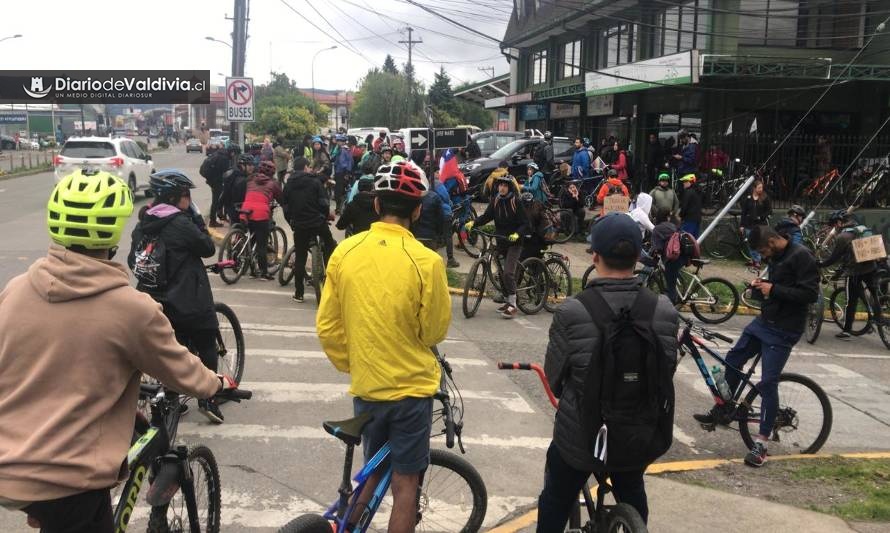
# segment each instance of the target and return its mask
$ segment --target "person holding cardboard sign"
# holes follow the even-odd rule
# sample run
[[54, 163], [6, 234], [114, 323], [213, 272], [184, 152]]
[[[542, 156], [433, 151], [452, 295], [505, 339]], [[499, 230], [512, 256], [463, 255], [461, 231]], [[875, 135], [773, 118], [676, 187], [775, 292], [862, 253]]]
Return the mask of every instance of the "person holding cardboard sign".
[[[877, 265], [874, 257], [867, 255], [861, 255], [857, 258], [854, 254], [854, 243], [859, 240], [867, 239], [872, 237], [872, 232], [868, 227], [861, 225], [844, 209], [831, 213], [828, 224], [832, 225], [837, 235], [834, 240], [835, 244], [832, 254], [826, 259], [818, 263], [820, 268], [828, 267], [840, 262], [847, 273], [846, 291], [847, 303], [844, 315], [844, 322], [842, 331], [835, 336], [841, 339], [850, 339], [856, 311], [859, 301], [865, 298], [865, 288], [873, 295], [877, 294], [877, 281], [876, 277]], [[875, 305], [876, 321], [882, 320], [880, 305]]]
[[608, 172], [608, 178], [601, 185], [597, 195], [597, 205], [604, 205], [601, 214], [602, 216], [614, 211], [623, 212], [627, 212], [630, 198], [630, 194], [628, 188], [619, 177], [616, 170], [610, 169]]

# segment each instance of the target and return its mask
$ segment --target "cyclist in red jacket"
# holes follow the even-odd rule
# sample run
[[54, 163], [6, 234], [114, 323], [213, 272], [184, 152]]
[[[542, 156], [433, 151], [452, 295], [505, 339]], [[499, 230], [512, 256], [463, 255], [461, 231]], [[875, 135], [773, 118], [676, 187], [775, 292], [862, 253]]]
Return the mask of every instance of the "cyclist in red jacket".
[[262, 161], [259, 167], [259, 172], [251, 176], [247, 185], [247, 191], [241, 209], [249, 212], [241, 216], [247, 219], [248, 227], [255, 239], [259, 268], [259, 280], [270, 280], [274, 278], [268, 272], [267, 243], [270, 231], [271, 209], [271, 204], [273, 200], [281, 201], [283, 196], [281, 187], [275, 178], [276, 169], [275, 164], [270, 161]]

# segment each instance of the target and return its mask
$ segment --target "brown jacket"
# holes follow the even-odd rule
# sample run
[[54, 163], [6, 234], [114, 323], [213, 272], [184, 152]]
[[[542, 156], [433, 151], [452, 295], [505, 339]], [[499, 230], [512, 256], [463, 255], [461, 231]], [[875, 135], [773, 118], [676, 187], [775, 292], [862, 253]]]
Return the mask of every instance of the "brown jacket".
[[113, 485], [126, 474], [125, 459], [132, 435], [141, 371], [146, 372], [176, 390], [202, 399], [214, 395], [220, 380], [178, 342], [159, 304], [130, 286], [125, 267], [112, 261], [97, 260], [52, 244], [47, 256], [35, 262], [26, 273], [11, 280], [0, 294], [0, 450], [0, 499], [28, 502], [48, 500]]

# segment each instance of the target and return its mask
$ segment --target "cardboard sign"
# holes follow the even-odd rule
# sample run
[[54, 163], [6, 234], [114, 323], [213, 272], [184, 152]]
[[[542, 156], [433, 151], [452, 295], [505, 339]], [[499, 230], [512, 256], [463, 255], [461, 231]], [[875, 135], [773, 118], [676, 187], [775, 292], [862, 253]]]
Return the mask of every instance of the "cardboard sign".
[[852, 241], [853, 252], [856, 263], [862, 263], [867, 261], [885, 259], [887, 255], [884, 244], [883, 239], [881, 235], [873, 235], [873, 236], [856, 239]]
[[608, 214], [612, 212], [618, 212], [627, 213], [630, 198], [620, 194], [613, 194], [613, 195], [605, 197], [604, 202], [604, 214]]

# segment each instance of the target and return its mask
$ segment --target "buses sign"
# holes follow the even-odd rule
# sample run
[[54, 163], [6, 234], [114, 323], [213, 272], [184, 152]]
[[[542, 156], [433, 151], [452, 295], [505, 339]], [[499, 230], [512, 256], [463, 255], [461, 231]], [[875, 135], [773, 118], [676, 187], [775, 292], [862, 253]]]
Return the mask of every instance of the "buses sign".
[[254, 87], [252, 78], [226, 78], [226, 114], [229, 122], [252, 122], [255, 120], [254, 115]]

